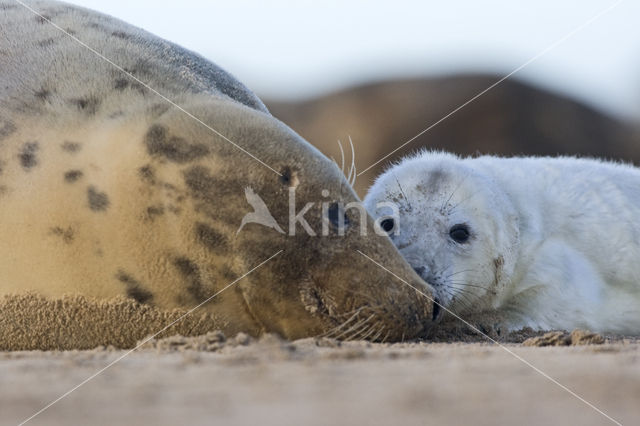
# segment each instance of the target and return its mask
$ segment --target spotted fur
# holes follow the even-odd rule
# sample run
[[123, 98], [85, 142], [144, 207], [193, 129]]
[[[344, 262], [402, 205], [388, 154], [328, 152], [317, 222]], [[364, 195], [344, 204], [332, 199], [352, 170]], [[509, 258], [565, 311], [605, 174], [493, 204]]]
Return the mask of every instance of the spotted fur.
[[[403, 285], [388, 292], [389, 274], [373, 267], [354, 248], [385, 259], [390, 268], [410, 281], [424, 285], [386, 239], [350, 233], [342, 240], [300, 237], [289, 238], [254, 225], [236, 235], [242, 216], [250, 210], [244, 194], [247, 186], [264, 196], [276, 219], [284, 224], [288, 217], [287, 197], [289, 185], [297, 186], [299, 203], [313, 202], [322, 188], [335, 200], [356, 201], [355, 195], [336, 166], [270, 114], [259, 98], [229, 74], [197, 54], [113, 18], [64, 3], [38, 0], [29, 2], [36, 14], [10, 0], [0, 0], [0, 49], [2, 53], [0, 85], [0, 294], [31, 292], [55, 298], [69, 292], [101, 299], [124, 296], [165, 309], [193, 308], [233, 283], [233, 287], [202, 306], [219, 316], [227, 333], [273, 331], [292, 338], [319, 334], [337, 326], [373, 300], [379, 301], [375, 326], [386, 331], [377, 337], [395, 339], [417, 335], [431, 324], [431, 303]], [[322, 222], [318, 208], [307, 218], [318, 228]], [[110, 63], [76, 42], [70, 34], [101, 53]], [[269, 261], [246, 277], [242, 275], [271, 257]]]

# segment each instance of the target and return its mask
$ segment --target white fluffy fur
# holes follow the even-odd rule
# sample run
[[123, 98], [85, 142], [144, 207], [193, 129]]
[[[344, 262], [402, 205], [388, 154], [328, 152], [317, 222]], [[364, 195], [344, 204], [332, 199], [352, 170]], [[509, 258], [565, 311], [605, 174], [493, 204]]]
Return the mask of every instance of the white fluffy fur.
[[[408, 261], [433, 285], [442, 304], [462, 316], [466, 313], [497, 310], [507, 330], [528, 326], [537, 329], [571, 329], [580, 327], [603, 332], [640, 334], [640, 170], [630, 166], [588, 159], [566, 158], [500, 158], [489, 156], [463, 159], [448, 153], [425, 152], [400, 162], [378, 178], [365, 199], [365, 205], [375, 218], [390, 213], [374, 207], [381, 201], [395, 201], [399, 207], [399, 230], [390, 237]], [[448, 234], [453, 224], [469, 224], [472, 238], [465, 244], [456, 243]]]

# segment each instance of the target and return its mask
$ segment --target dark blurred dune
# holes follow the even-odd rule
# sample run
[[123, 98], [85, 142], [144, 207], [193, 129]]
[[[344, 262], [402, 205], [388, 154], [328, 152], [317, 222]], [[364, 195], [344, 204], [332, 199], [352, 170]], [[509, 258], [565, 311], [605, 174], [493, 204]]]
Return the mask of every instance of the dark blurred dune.
[[[483, 154], [518, 155], [569, 155], [592, 156], [640, 163], [640, 138], [637, 128], [574, 100], [510, 78], [489, 91], [358, 178], [355, 188], [362, 197], [373, 180], [390, 161], [422, 148], [442, 149], [465, 155]], [[449, 77], [390, 81], [354, 87], [317, 98], [294, 102], [266, 101], [272, 113], [329, 156], [339, 160], [340, 154], [337, 139], [345, 143], [350, 135], [356, 148], [356, 167], [363, 170], [497, 81], [501, 77], [488, 75], [461, 75]]]

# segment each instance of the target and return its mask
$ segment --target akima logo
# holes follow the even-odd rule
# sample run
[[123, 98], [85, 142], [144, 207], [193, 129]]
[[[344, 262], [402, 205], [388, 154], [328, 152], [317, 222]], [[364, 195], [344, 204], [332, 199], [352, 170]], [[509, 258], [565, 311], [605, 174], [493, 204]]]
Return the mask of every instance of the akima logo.
[[[350, 202], [345, 205], [341, 202], [326, 200], [330, 191], [324, 190], [320, 193], [325, 199], [320, 204], [322, 215], [322, 225], [321, 236], [328, 236], [331, 228], [340, 236], [345, 235], [345, 231], [352, 226], [352, 222], [346, 214], [346, 210], [355, 210], [359, 216], [359, 227], [361, 235], [367, 236], [367, 212], [363, 205], [357, 201]], [[273, 229], [282, 234], [288, 234], [280, 226], [269, 210], [262, 198], [250, 187], [245, 187], [245, 198], [254, 211], [245, 214], [237, 231], [236, 235], [248, 224], [258, 224]], [[295, 188], [289, 188], [289, 213], [288, 218], [289, 222], [288, 235], [295, 236], [297, 225], [301, 226], [310, 237], [318, 235], [304, 217], [316, 204], [308, 201], [301, 210], [296, 211]], [[399, 208], [394, 202], [381, 202], [376, 205], [376, 212], [384, 213], [374, 221], [374, 230], [377, 235], [389, 235], [382, 227], [380, 223], [387, 219], [393, 219], [394, 227], [392, 231], [395, 235], [399, 233]]]
[[283, 234], [285, 233], [278, 224], [263, 201], [260, 196], [255, 193], [252, 188], [248, 187], [245, 190], [245, 194], [247, 201], [253, 207], [254, 211], [246, 214], [242, 219], [239, 229], [237, 230], [236, 235], [240, 232], [245, 225], [249, 223], [256, 223], [274, 229]]

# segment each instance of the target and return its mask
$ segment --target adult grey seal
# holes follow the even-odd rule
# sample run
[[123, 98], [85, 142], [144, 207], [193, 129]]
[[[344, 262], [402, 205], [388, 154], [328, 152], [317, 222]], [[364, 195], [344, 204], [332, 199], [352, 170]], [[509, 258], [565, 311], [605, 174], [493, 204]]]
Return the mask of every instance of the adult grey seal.
[[[26, 6], [10, 1], [0, 1], [0, 259], [0, 295], [30, 293], [55, 298], [67, 293], [102, 299], [125, 295], [141, 303], [169, 309], [195, 307], [256, 267], [260, 267], [202, 307], [224, 319], [226, 333], [244, 331], [255, 335], [267, 330], [293, 339], [325, 333], [340, 337], [396, 340], [420, 335], [433, 322], [429, 287], [414, 272], [385, 236], [360, 234], [361, 220], [372, 230], [372, 219], [334, 207], [358, 199], [337, 167], [286, 126], [274, 118], [256, 96], [227, 73], [200, 56], [108, 16], [63, 3], [46, 1], [29, 2]], [[329, 202], [330, 221], [345, 220], [348, 225], [344, 237], [334, 230], [327, 236], [313, 236], [297, 223], [296, 235], [250, 221], [238, 232], [243, 217], [253, 209], [246, 200], [250, 191], [259, 196], [276, 222], [285, 229], [290, 213], [289, 194], [294, 187], [297, 212], [308, 203], [315, 203], [301, 217], [309, 227], [319, 230], [325, 223], [320, 201]], [[366, 259], [358, 250], [374, 259], [384, 259], [384, 266], [428, 296], [424, 296]]]

